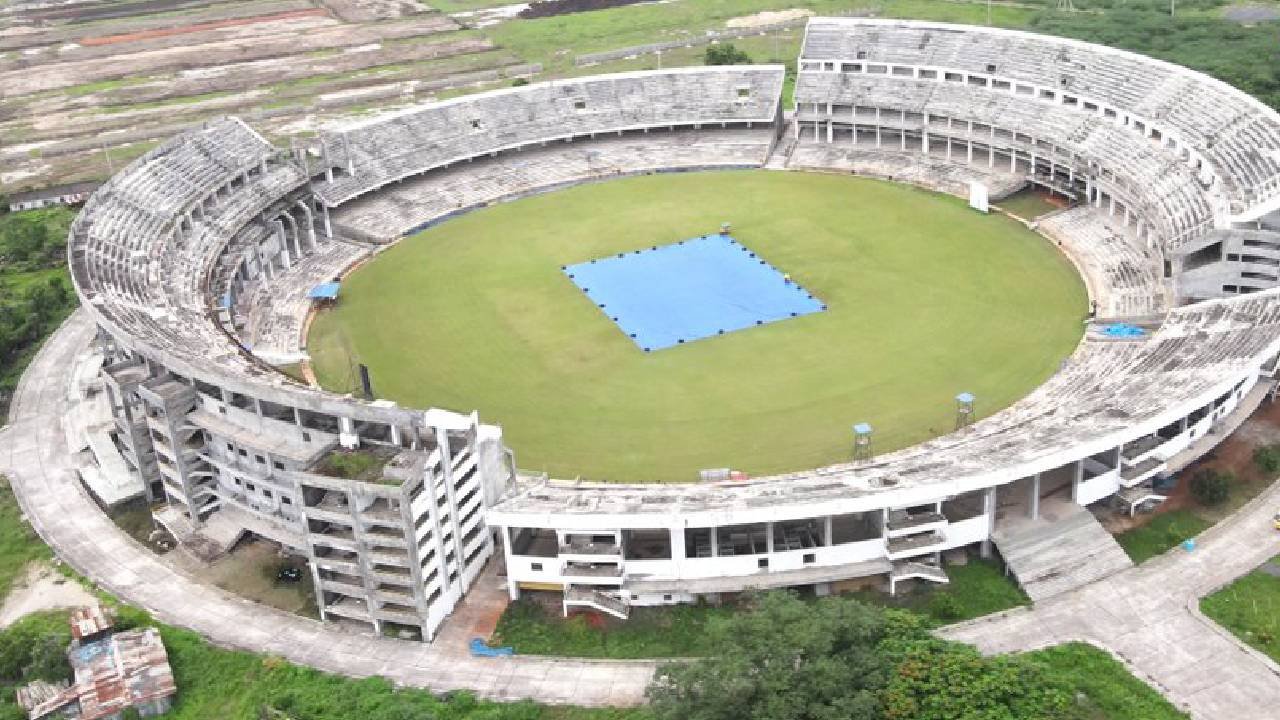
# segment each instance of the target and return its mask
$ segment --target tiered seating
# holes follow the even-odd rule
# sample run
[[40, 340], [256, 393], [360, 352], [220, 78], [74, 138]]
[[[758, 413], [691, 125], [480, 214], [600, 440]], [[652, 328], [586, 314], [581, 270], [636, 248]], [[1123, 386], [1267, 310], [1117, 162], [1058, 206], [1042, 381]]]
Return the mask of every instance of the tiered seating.
[[[1171, 249], [1202, 235], [1214, 223], [1213, 207], [1190, 167], [1136, 134], [1084, 111], [1040, 102], [1013, 93], [933, 80], [911, 80], [885, 75], [801, 72], [796, 89], [799, 121], [825, 118], [825, 103], [845, 107], [881, 108], [879, 125], [917, 132], [925, 130], [924, 115], [928, 113], [931, 120], [926, 130], [935, 137], [949, 136], [961, 141], [992, 142], [992, 127], [996, 133], [994, 144], [1000, 147], [1014, 147], [1026, 154], [1048, 155], [1044, 142], [1057, 149], [1052, 158], [1059, 164], [1075, 166], [1082, 174], [1092, 166], [1108, 168], [1113, 192], [1123, 197], [1155, 227]], [[855, 122], [872, 124], [875, 120], [860, 114]], [[806, 104], [819, 106], [819, 111], [806, 110]], [[848, 116], [833, 112], [836, 121]], [[969, 122], [980, 128], [969, 132]]]
[[1022, 188], [1025, 184], [1023, 177], [1005, 172], [1004, 166], [992, 169], [964, 163], [963, 148], [956, 161], [948, 161], [942, 148], [925, 155], [917, 151], [900, 152], [870, 149], [865, 146], [851, 146], [837, 143], [829, 144], [801, 143], [795, 149], [788, 163], [788, 167], [804, 170], [833, 171], [847, 172], [911, 184], [967, 197], [970, 181], [980, 181], [987, 185], [990, 198], [1004, 197]]
[[307, 294], [315, 285], [332, 280], [371, 252], [370, 246], [338, 241], [323, 243], [317, 250], [274, 279], [255, 283], [257, 287], [247, 288], [243, 297], [247, 297], [236, 310], [244, 317], [244, 328], [240, 335], [242, 343], [256, 355], [270, 362], [280, 362], [298, 358], [303, 354], [303, 325], [312, 303]]
[[241, 357], [206, 315], [211, 301], [209, 276], [228, 239], [263, 210], [307, 180], [300, 167], [276, 160], [275, 148], [237, 119], [222, 119], [161, 145], [119, 173], [93, 196], [73, 226], [71, 244], [72, 269], [79, 291], [104, 319], [137, 344], [194, 362], [220, 364], [251, 375], [263, 372]]
[[337, 231], [350, 237], [385, 242], [451, 214], [500, 199], [587, 180], [670, 169], [757, 167], [763, 164], [773, 139], [773, 128], [729, 130], [718, 129], [663, 131], [607, 136], [508, 153], [439, 169], [345, 204], [332, 215]]
[[1123, 234], [1109, 226], [1104, 215], [1086, 205], [1056, 213], [1039, 222], [1041, 229], [1065, 247], [1067, 251], [1080, 265], [1089, 282], [1092, 298], [1097, 305], [1098, 316], [1104, 318], [1118, 318], [1157, 315], [1165, 309], [1164, 291], [1161, 282], [1161, 258], [1149, 249], [1139, 247]]
[[1124, 129], [1141, 138], [1153, 124], [1208, 160], [1229, 198], [1233, 212], [1242, 213], [1255, 206], [1274, 201], [1280, 191], [1280, 116], [1248, 95], [1207, 76], [1171, 64], [1127, 52], [1066, 39], [998, 29], [922, 22], [851, 19], [815, 19], [809, 24], [802, 56], [802, 68], [826, 62], [841, 64], [870, 63], [939, 68], [946, 71], [979, 75], [1054, 91], [1114, 111], [1117, 127], [1123, 114], [1130, 114], [1143, 126]]
[[331, 207], [387, 183], [479, 155], [559, 139], [641, 128], [757, 123], [768, 124], [776, 119], [783, 78], [783, 66], [728, 66], [608, 75], [509, 89], [412, 108], [321, 136], [332, 164], [340, 169], [339, 176], [318, 188], [320, 194]]

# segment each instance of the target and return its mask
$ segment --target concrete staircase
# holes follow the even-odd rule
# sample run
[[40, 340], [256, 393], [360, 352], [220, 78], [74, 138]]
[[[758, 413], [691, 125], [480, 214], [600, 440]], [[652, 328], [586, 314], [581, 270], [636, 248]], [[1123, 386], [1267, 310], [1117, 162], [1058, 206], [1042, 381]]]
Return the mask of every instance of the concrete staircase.
[[1110, 533], [1106, 531], [1091, 513], [1074, 503], [1064, 503], [1054, 506], [1054, 516], [1012, 523], [998, 528], [992, 537], [1008, 568], [1023, 589], [1033, 601], [1040, 601], [1101, 579], [1132, 566], [1132, 562]]
[[564, 590], [564, 612], [566, 616], [571, 608], [585, 608], [600, 611], [624, 620], [629, 617], [630, 605], [626, 600], [611, 594], [595, 589], [570, 585]]

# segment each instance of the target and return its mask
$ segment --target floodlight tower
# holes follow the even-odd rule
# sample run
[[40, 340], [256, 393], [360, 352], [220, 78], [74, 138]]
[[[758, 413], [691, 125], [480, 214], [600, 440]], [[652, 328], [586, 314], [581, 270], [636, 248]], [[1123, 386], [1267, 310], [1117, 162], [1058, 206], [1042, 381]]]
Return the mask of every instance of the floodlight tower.
[[852, 426], [854, 437], [854, 441], [853, 460], [863, 460], [870, 459], [872, 455], [872, 440], [873, 430], [870, 424], [863, 422]]
[[956, 408], [955, 429], [958, 430], [971, 424], [974, 419], [974, 404], [975, 396], [968, 392], [961, 392], [956, 397]]

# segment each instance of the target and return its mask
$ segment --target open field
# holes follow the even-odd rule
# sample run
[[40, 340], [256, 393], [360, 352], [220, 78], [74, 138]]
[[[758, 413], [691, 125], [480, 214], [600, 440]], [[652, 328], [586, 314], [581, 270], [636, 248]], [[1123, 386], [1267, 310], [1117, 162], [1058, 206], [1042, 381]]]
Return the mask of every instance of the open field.
[[[974, 213], [956, 199], [883, 182], [829, 175], [740, 171], [651, 176], [584, 186], [488, 208], [442, 224], [387, 251], [348, 278], [338, 309], [321, 315], [312, 326], [309, 348], [322, 383], [341, 392], [352, 387], [351, 361], [369, 364], [377, 394], [413, 407], [478, 408], [482, 418], [501, 424], [522, 468], [609, 481], [691, 481], [701, 468], [730, 466], [760, 475], [847, 460], [851, 446], [850, 425], [863, 420], [874, 424], [876, 452], [900, 448], [953, 429], [955, 394], [973, 391], [983, 417], [1011, 403], [1050, 376], [1081, 338], [1085, 300], [1082, 282], [1053, 246], [1012, 220]], [[828, 304], [828, 311], [644, 354], [560, 272], [560, 266], [712, 232], [728, 219], [738, 240]]]

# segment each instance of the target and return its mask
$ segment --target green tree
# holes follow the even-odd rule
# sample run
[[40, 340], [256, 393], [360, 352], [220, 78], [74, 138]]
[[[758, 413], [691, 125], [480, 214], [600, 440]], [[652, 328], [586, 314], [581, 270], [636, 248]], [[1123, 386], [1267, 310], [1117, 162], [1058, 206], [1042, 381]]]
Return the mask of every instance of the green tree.
[[750, 56], [730, 43], [709, 45], [705, 52], [704, 59], [704, 65], [728, 65], [749, 64], [753, 63]]
[[887, 682], [890, 669], [877, 649], [886, 628], [884, 612], [850, 599], [832, 597], [806, 603], [790, 592], [772, 592], [753, 598], [751, 611], [713, 620], [708, 626], [712, 654], [695, 662], [663, 665], [649, 691], [653, 712], [658, 720], [873, 720], [880, 717], [879, 694]]
[[1218, 505], [1225, 501], [1229, 494], [1229, 487], [1232, 476], [1228, 473], [1224, 473], [1208, 468], [1197, 471], [1190, 481], [1190, 489], [1193, 496], [1202, 504], [1211, 506]]

